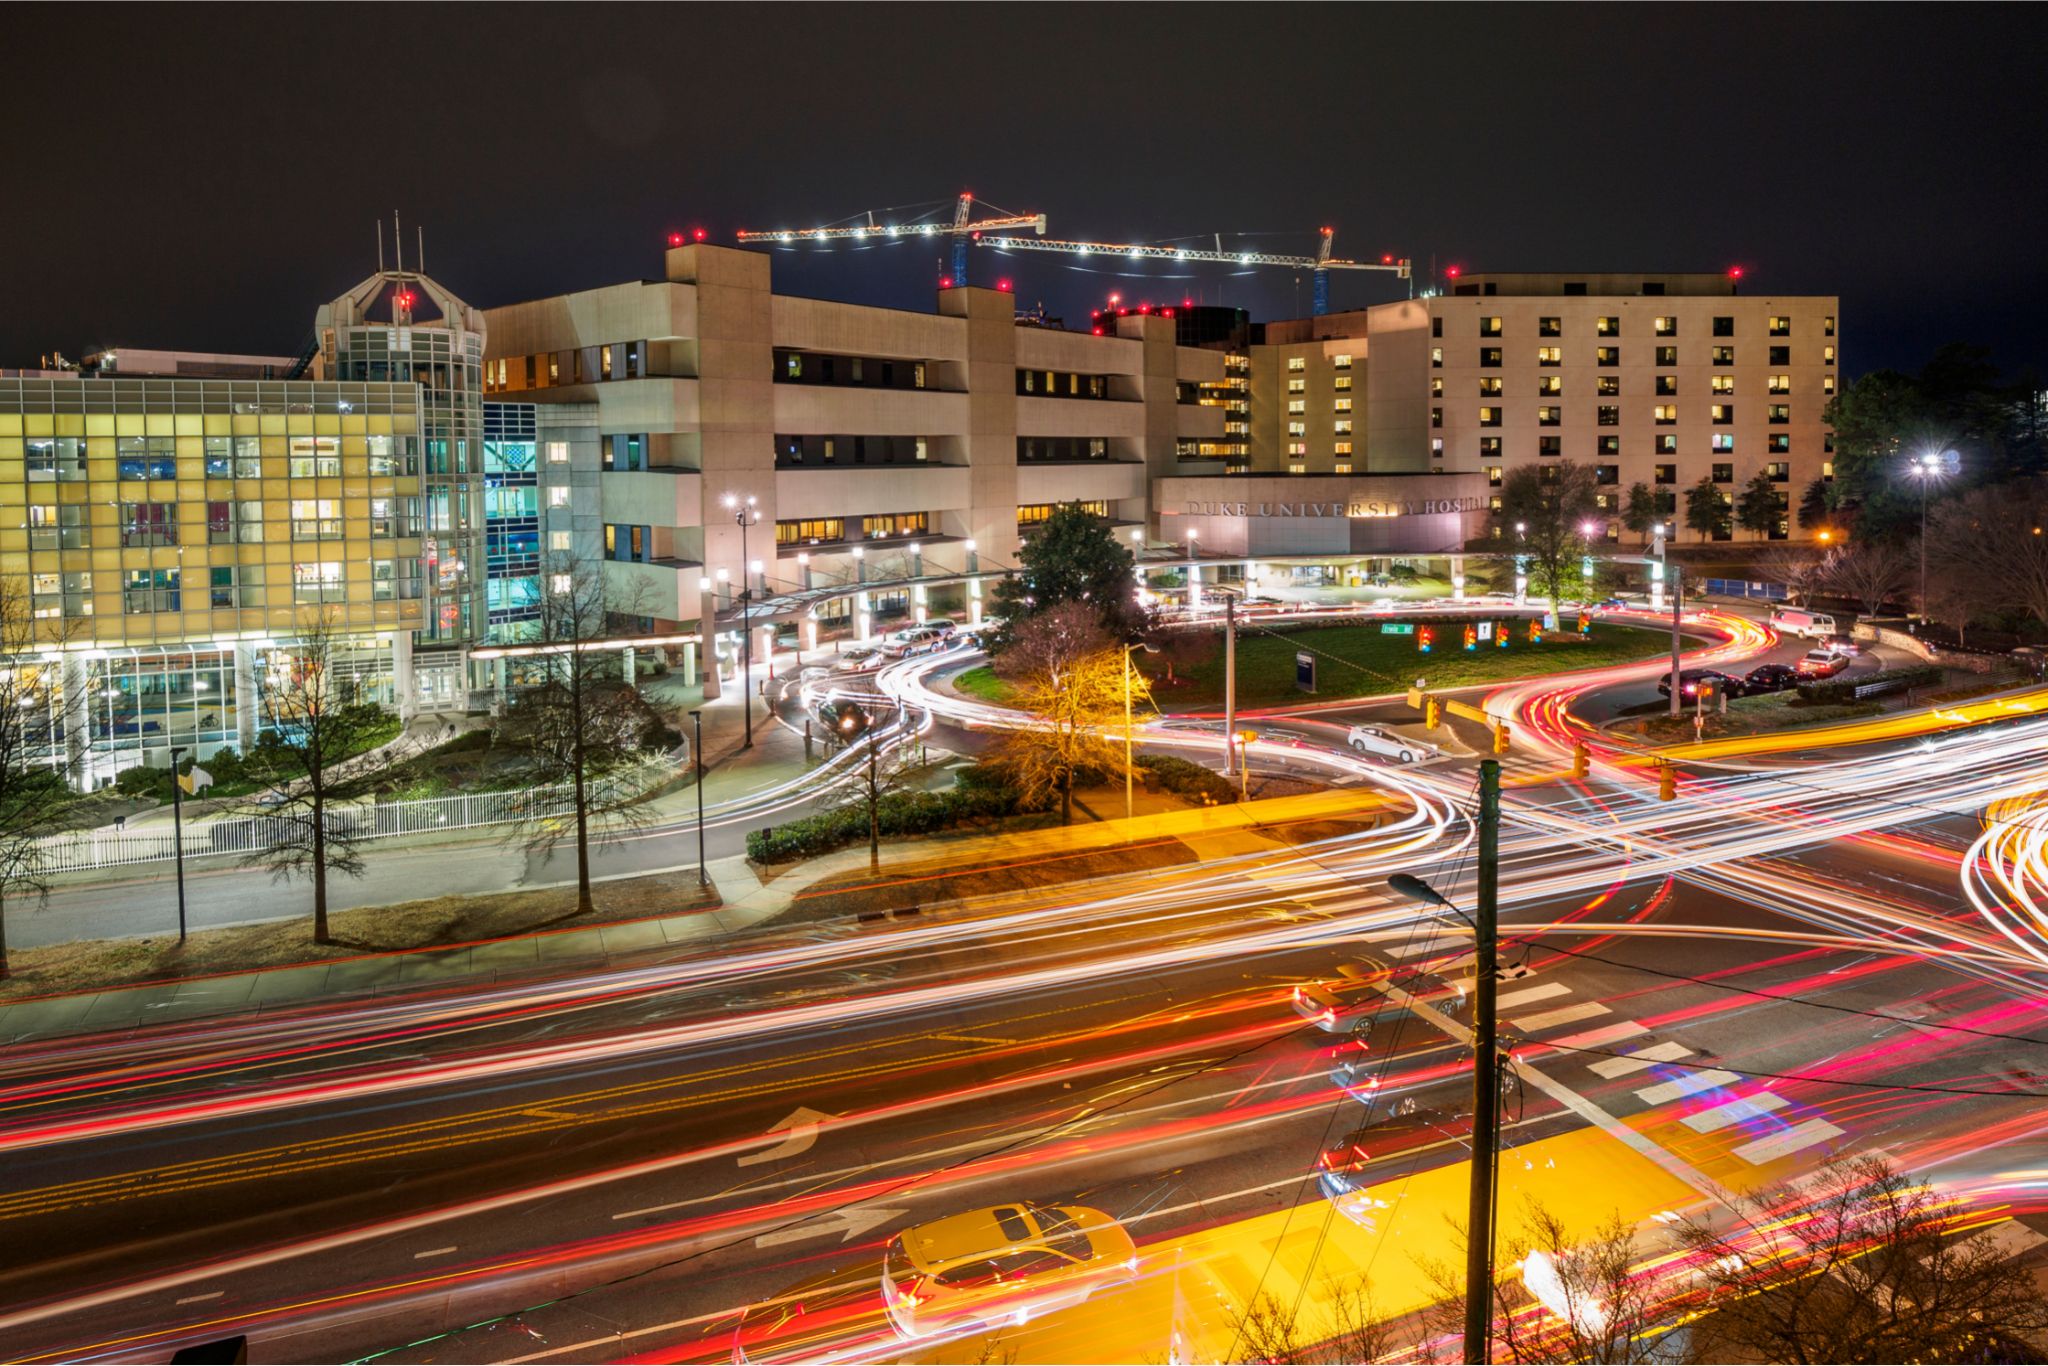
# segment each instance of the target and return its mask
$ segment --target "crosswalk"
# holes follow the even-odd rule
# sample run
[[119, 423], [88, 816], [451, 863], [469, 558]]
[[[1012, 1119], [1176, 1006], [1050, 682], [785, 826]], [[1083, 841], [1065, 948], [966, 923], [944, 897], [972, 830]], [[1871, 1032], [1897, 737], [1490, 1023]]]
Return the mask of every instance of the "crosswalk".
[[1499, 993], [1496, 1006], [1508, 1034], [1545, 1048], [1534, 1056], [1555, 1075], [1579, 1067], [1604, 1082], [1624, 1082], [1645, 1113], [1683, 1106], [1686, 1112], [1669, 1118], [1691, 1134], [1739, 1139], [1726, 1152], [1741, 1163], [1756, 1167], [1838, 1141], [1846, 1131], [1824, 1118], [1787, 1116], [1792, 1101], [1730, 1069], [1687, 1064], [1696, 1051], [1677, 1040], [1656, 1038], [1652, 1027], [1639, 1020], [1620, 1017], [1604, 1002], [1577, 998], [1568, 983], [1553, 979], [1511, 985]]

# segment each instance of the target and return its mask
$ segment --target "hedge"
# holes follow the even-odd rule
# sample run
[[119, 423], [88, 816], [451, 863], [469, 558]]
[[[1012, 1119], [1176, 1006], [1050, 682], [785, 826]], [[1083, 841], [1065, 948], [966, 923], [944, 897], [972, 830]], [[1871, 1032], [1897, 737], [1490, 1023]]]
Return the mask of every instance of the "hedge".
[[[875, 805], [879, 833], [884, 837], [930, 834], [960, 825], [1017, 814], [1021, 807], [1018, 792], [981, 767], [962, 771], [953, 790], [944, 792], [904, 791], [885, 793]], [[746, 839], [747, 856], [756, 862], [773, 863], [819, 855], [866, 839], [868, 832], [868, 806], [864, 797], [834, 809], [778, 825], [749, 832]]]
[[1884, 685], [1877, 692], [1892, 692], [1941, 681], [1946, 673], [1940, 666], [1918, 665], [1850, 677], [1846, 676], [1798, 684], [1797, 691], [1802, 700], [1811, 703], [1840, 703], [1856, 700], [1856, 690], [1874, 684]]
[[1199, 764], [1173, 756], [1147, 755], [1136, 759], [1136, 767], [1144, 770], [1166, 790], [1182, 797], [1196, 800], [1205, 799], [1214, 804], [1227, 804], [1238, 800], [1238, 789], [1220, 774]]

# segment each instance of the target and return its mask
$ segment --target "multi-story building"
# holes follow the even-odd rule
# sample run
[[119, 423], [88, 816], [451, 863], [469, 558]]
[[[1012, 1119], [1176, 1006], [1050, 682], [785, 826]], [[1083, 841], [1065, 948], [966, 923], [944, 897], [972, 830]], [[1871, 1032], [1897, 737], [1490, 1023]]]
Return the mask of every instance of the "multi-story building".
[[[1622, 500], [1636, 482], [1681, 492], [1706, 478], [1731, 498], [1760, 471], [1792, 501], [1811, 480], [1832, 478], [1831, 438], [1823, 415], [1839, 384], [1839, 306], [1836, 297], [1744, 297], [1729, 275], [1469, 275], [1444, 294], [1329, 316], [1266, 324], [1263, 345], [1252, 347], [1252, 469], [1259, 473], [1483, 472], [1496, 486], [1507, 468], [1558, 458], [1593, 466], [1610, 514], [1606, 535], [1619, 539]], [[1788, 510], [1767, 534], [1781, 539], [1795, 533]]]
[[983, 288], [944, 288], [931, 315], [774, 294], [768, 255], [697, 244], [669, 249], [663, 281], [628, 283], [488, 310], [484, 384], [495, 398], [594, 406], [601, 454], [598, 480], [607, 582], [622, 610], [665, 628], [710, 621], [747, 585], [755, 599], [838, 584], [876, 584], [868, 610], [883, 616], [909, 581], [1002, 571], [1014, 565], [1020, 535], [1058, 503], [1083, 503], [1134, 529], [1146, 521], [1153, 477], [1222, 470], [1189, 447], [1224, 437], [1225, 412], [1200, 405], [1196, 386], [1225, 380], [1223, 354], [1177, 345], [1171, 316], [1121, 317], [1101, 335], [1019, 323], [1011, 294]]
[[538, 625], [544, 593], [542, 576], [553, 556], [585, 564], [616, 557], [602, 542], [597, 480], [599, 455], [595, 405], [546, 405], [490, 402], [483, 405], [487, 639], [497, 644], [530, 638]]

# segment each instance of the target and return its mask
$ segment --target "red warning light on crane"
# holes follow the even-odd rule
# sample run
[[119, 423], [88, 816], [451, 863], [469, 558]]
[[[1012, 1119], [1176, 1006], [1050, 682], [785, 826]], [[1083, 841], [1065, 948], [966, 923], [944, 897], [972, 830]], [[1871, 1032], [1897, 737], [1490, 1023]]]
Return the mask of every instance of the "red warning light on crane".
[[1743, 267], [1739, 266], [1730, 267], [1727, 273], [1729, 278], [1738, 280], [1742, 278], [1744, 271]]
[[1003, 278], [998, 281], [997, 286], [998, 292], [1011, 292], [1012, 288], [1012, 282], [1007, 278]]

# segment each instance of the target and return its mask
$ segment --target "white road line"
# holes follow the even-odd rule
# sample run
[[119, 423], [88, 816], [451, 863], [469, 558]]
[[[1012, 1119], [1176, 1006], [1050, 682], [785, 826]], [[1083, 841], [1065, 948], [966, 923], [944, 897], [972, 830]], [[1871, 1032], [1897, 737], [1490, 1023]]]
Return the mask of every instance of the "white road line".
[[1545, 1041], [1548, 1046], [1564, 1049], [1584, 1049], [1604, 1047], [1617, 1042], [1650, 1033], [1650, 1027], [1638, 1021], [1626, 1020], [1558, 1039]]
[[1545, 1029], [1611, 1013], [1608, 1007], [1596, 1002], [1583, 1002], [1530, 1016], [1517, 1017], [1509, 1022], [1516, 1030], [1528, 1032]]
[[2028, 1226], [2009, 1219], [1989, 1228], [1989, 1241], [2010, 1258], [2015, 1258], [2030, 1252], [2048, 1240], [2048, 1235], [2044, 1235]]
[[1735, 1156], [1746, 1162], [1760, 1164], [1824, 1142], [1843, 1133], [1842, 1129], [1823, 1119], [1813, 1119], [1773, 1135], [1740, 1146], [1732, 1150]]
[[1451, 938], [1438, 938], [1418, 943], [1408, 943], [1397, 945], [1382, 946], [1384, 951], [1391, 957], [1402, 959], [1449, 952], [1459, 946], [1459, 941]]
[[418, 1260], [445, 1255], [457, 1251], [457, 1247], [453, 1245], [414, 1253], [414, 1260]]
[[1602, 1077], [1610, 1079], [1645, 1070], [1658, 1063], [1675, 1061], [1691, 1055], [1692, 1050], [1678, 1042], [1664, 1042], [1631, 1052], [1626, 1056], [1606, 1059], [1592, 1064], [1589, 1070]]
[[176, 1306], [181, 1306], [214, 1300], [222, 1297], [225, 1291], [214, 1291], [214, 1292], [184, 1297], [175, 1301]]
[[1693, 1072], [1672, 1081], [1638, 1090], [1636, 1094], [1645, 1105], [1658, 1106], [1741, 1079], [1737, 1073], [1718, 1069], [1712, 1070]]
[[1502, 1011], [1514, 1009], [1540, 1001], [1569, 993], [1570, 988], [1563, 983], [1554, 981], [1535, 986], [1521, 989], [1497, 996], [1495, 1009]]
[[1755, 1118], [1784, 1107], [1789, 1103], [1782, 1097], [1770, 1092], [1760, 1092], [1752, 1096], [1740, 1098], [1685, 1117], [1682, 1123], [1697, 1132], [1708, 1133]]

